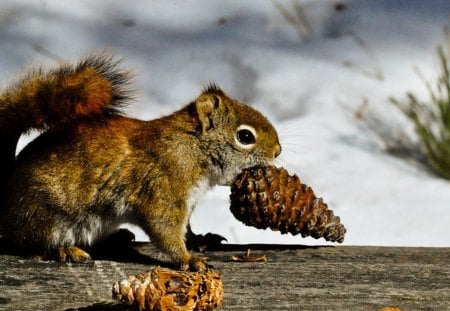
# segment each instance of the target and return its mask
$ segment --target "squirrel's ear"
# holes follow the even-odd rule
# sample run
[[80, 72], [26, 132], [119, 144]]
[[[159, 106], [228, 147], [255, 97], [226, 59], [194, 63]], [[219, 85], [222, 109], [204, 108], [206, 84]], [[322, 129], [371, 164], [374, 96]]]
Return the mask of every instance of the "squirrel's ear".
[[202, 131], [205, 132], [214, 127], [213, 116], [214, 112], [218, 109], [221, 101], [218, 95], [212, 94], [201, 94], [196, 101], [196, 109], [198, 117], [202, 127]]

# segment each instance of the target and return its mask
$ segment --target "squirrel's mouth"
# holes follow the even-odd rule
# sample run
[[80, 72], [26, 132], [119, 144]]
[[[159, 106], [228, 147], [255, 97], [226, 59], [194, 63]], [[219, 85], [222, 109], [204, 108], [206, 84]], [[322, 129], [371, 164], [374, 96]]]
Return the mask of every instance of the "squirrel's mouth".
[[236, 173], [229, 176], [223, 179], [223, 182], [220, 183], [220, 185], [225, 186], [231, 186], [235, 181], [240, 172], [241, 171], [237, 172]]
[[215, 176], [217, 177], [215, 184], [223, 186], [229, 186], [233, 185], [236, 179], [241, 172], [246, 169], [257, 166], [267, 166], [272, 164], [275, 159], [257, 155], [252, 155], [248, 157], [243, 165], [233, 166], [232, 167], [228, 166], [224, 166], [220, 167], [220, 174]]
[[224, 186], [232, 186], [232, 185], [234, 182], [236, 178], [232, 178], [234, 179], [230, 179], [226, 181], [223, 185]]
[[223, 186], [231, 186], [235, 181], [237, 177], [242, 171], [242, 170], [246, 168], [236, 168], [236, 169], [223, 175], [221, 180], [219, 184]]
[[274, 161], [268, 160], [260, 160], [258, 161], [253, 161], [247, 165], [244, 166], [236, 169], [233, 173], [227, 174], [229, 176], [224, 176], [223, 180], [220, 184], [224, 186], [232, 186], [240, 173], [244, 170], [252, 167], [259, 166], [266, 166], [270, 165]]

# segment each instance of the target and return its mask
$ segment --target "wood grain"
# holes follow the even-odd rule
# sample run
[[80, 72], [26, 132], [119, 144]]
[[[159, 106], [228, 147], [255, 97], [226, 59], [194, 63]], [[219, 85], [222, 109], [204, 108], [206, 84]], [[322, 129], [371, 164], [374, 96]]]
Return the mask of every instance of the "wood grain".
[[[221, 249], [206, 253], [214, 267], [222, 274], [224, 285], [224, 304], [221, 310], [378, 310], [384, 307], [398, 307], [402, 310], [450, 310], [450, 248], [360, 247], [356, 246], [312, 247], [297, 245], [225, 245]], [[135, 243], [133, 250], [118, 249], [107, 254], [96, 255], [95, 260], [82, 264], [65, 264], [34, 258], [26, 258], [1, 252], [0, 257], [0, 310], [128, 310], [128, 307], [111, 299], [111, 287], [113, 282], [149, 269], [157, 265], [168, 265], [156, 259], [162, 257], [150, 243]], [[243, 254], [247, 249], [251, 249], [254, 256], [267, 255], [267, 262], [249, 263], [230, 262], [231, 256]]]

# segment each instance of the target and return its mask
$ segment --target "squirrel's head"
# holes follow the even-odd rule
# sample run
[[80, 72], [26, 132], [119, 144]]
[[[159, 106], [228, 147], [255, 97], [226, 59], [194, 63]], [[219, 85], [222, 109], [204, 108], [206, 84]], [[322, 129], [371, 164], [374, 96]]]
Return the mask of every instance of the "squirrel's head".
[[236, 176], [242, 169], [257, 165], [268, 165], [282, 152], [277, 133], [272, 124], [258, 111], [229, 97], [217, 85], [210, 85], [194, 102], [200, 125], [200, 143], [208, 157], [209, 165], [212, 169], [211, 174], [214, 183], [221, 184], [230, 184]]

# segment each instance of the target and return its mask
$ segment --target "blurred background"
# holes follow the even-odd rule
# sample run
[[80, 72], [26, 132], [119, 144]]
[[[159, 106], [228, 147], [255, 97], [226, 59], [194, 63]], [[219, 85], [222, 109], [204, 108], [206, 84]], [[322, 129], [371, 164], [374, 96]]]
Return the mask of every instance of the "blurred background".
[[[0, 87], [5, 88], [28, 66], [53, 66], [64, 60], [72, 61], [92, 52], [105, 50], [124, 59], [123, 65], [135, 73], [137, 102], [128, 109], [129, 114], [142, 119], [153, 119], [172, 112], [194, 99], [208, 82], [216, 82], [230, 95], [260, 110], [274, 123], [280, 134], [283, 152], [277, 164], [296, 174], [322, 198], [347, 227], [346, 245], [450, 246], [450, 142], [450, 121], [449, 78], [445, 73], [450, 44], [450, 1], [386, 1], [294, 0], [290, 1], [148, 0], [133, 1], [43, 0], [2, 0], [0, 6]], [[229, 210], [229, 187], [217, 187], [200, 202], [192, 217], [192, 228], [197, 233], [213, 232], [223, 235], [232, 243], [272, 243], [327, 244], [323, 241], [249, 228], [235, 219]], [[133, 227], [140, 241], [148, 238], [140, 231]], [[19, 149], [32, 139], [32, 135], [22, 139]]]

